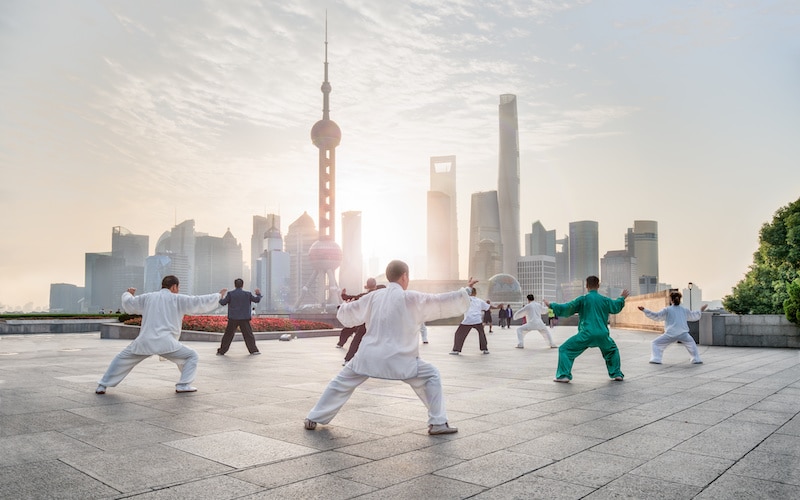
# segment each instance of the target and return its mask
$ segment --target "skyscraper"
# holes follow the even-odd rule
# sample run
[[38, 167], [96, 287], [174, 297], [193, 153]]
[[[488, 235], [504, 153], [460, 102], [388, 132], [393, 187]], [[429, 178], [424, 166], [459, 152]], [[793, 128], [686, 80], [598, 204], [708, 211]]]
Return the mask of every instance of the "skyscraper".
[[253, 231], [251, 237], [250, 266], [251, 273], [250, 280], [250, 284], [246, 283], [244, 287], [251, 288], [256, 288], [256, 261], [261, 258], [265, 249], [265, 235], [270, 228], [275, 227], [280, 231], [280, 216], [275, 214], [268, 214], [264, 216], [253, 215]]
[[556, 256], [556, 230], [546, 230], [542, 223], [538, 220], [532, 224], [531, 233], [525, 235], [525, 256], [539, 255]]
[[556, 301], [556, 260], [554, 256], [543, 255], [539, 255], [525, 256], [521, 256], [518, 262], [518, 269], [517, 276], [523, 295], [532, 294], [539, 300]]
[[457, 280], [459, 276], [458, 236], [456, 194], [456, 156], [437, 156], [430, 158], [430, 188], [427, 199], [428, 221], [427, 219], [428, 278], [435, 280]]
[[582, 282], [589, 276], [600, 276], [599, 269], [599, 240], [598, 223], [595, 221], [586, 221], [569, 222], [570, 258], [570, 281], [575, 282]]
[[279, 229], [274, 225], [265, 232], [264, 252], [255, 264], [257, 274], [255, 283], [261, 290], [264, 299], [256, 305], [257, 310], [263, 312], [275, 312], [287, 310], [290, 305], [290, 284], [291, 256], [283, 250], [283, 241]]
[[[318, 238], [318, 233], [314, 225], [314, 221], [308, 213], [304, 212], [301, 216], [289, 225], [284, 241], [285, 252], [290, 256], [290, 301], [295, 304], [300, 299], [304, 286], [307, 290], [309, 303], [316, 303], [320, 300], [316, 295], [320, 280], [319, 274], [314, 272], [309, 255], [310, 248]], [[312, 275], [316, 276], [312, 282]]]
[[335, 148], [339, 145], [341, 138], [341, 131], [338, 125], [330, 119], [329, 100], [331, 86], [328, 80], [327, 37], [327, 19], [326, 21], [324, 80], [321, 87], [323, 95], [323, 118], [315, 123], [311, 131], [311, 140], [319, 151], [319, 228], [318, 239], [309, 250], [309, 256], [313, 269], [313, 274], [306, 286], [302, 289], [296, 305], [317, 303], [306, 299], [313, 295], [310, 287], [316, 284], [316, 276], [323, 275], [323, 289], [320, 297], [322, 307], [326, 310], [331, 306], [338, 305], [340, 299], [335, 275], [335, 271], [342, 263], [342, 251], [335, 239]]
[[85, 305], [87, 312], [93, 313], [97, 312], [101, 309], [107, 310], [119, 307], [121, 294], [116, 297], [113, 292], [113, 269], [112, 264], [113, 260], [111, 252], [94, 252], [92, 253], [85, 253], [85, 284], [84, 288], [85, 298]]
[[628, 229], [625, 239], [627, 252], [636, 258], [638, 263], [638, 281], [640, 285], [639, 293], [653, 293], [657, 291], [657, 285], [659, 281], [658, 252], [658, 225], [656, 221], [639, 220], [634, 222], [634, 227]]
[[564, 237], [555, 241], [556, 245], [556, 300], [560, 302], [564, 302], [572, 298], [571, 293], [569, 298], [563, 293], [564, 287], [570, 283], [570, 268], [569, 236], [564, 234]]
[[[469, 255], [469, 276], [479, 280], [485, 280], [496, 274], [504, 272], [502, 267], [503, 249], [497, 192], [493, 191], [473, 193], [471, 198]], [[515, 269], [512, 275], [517, 274]]]
[[131, 287], [141, 290], [144, 285], [144, 266], [149, 250], [149, 237], [145, 235], [137, 235], [123, 227], [117, 226], [112, 228], [112, 294], [121, 298], [122, 293]]
[[639, 295], [639, 286], [637, 264], [637, 258], [631, 255], [625, 250], [616, 250], [612, 251], [608, 251], [600, 261], [601, 271], [601, 289], [608, 297], [617, 297], [623, 289], [627, 289], [633, 295]]
[[517, 271], [517, 261], [520, 255], [520, 189], [519, 139], [518, 128], [517, 103], [516, 96], [512, 94], [504, 94], [500, 96], [499, 113], [499, 159], [497, 196], [499, 208], [502, 250], [502, 272], [514, 276]]
[[362, 250], [361, 211], [348, 211], [342, 213], [342, 264], [339, 275], [339, 282], [342, 288], [350, 290], [353, 295], [355, 290], [359, 290], [363, 283], [363, 272], [364, 262]]
[[180, 272], [172, 272], [179, 279], [181, 287], [181, 293], [192, 295], [195, 294], [194, 289], [195, 247], [196, 242], [195, 223], [193, 219], [189, 219], [173, 227], [170, 231], [166, 232], [161, 236], [156, 244], [155, 254], [167, 254], [183, 256], [186, 259], [172, 259], [175, 261], [180, 260], [182, 265], [172, 268]]
[[215, 237], [203, 234], [196, 236], [195, 253], [195, 270], [194, 274], [195, 294], [201, 294], [212, 293], [223, 288], [231, 288], [234, 280], [242, 277], [243, 265], [243, 254], [241, 245], [228, 229], [222, 237]]

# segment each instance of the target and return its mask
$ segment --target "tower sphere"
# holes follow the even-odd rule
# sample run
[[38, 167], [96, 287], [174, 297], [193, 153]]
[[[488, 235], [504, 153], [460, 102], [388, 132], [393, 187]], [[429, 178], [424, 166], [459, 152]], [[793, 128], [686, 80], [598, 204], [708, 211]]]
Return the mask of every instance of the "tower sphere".
[[342, 262], [342, 250], [336, 242], [331, 240], [318, 240], [309, 248], [309, 258], [314, 269], [320, 271], [333, 270], [338, 268]]
[[338, 125], [333, 121], [329, 119], [322, 119], [315, 123], [311, 130], [311, 139], [313, 144], [320, 149], [332, 149], [336, 147], [340, 144], [341, 136], [341, 131]]
[[497, 274], [488, 279], [489, 288], [488, 286], [487, 298], [493, 303], [521, 303], [523, 297], [521, 287], [516, 278], [508, 274]]

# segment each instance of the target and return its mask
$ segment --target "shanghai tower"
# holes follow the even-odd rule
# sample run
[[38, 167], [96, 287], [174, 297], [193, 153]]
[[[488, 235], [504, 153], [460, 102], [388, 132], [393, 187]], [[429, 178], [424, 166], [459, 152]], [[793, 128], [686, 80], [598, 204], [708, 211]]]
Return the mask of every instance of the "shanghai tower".
[[513, 276], [517, 276], [517, 264], [520, 254], [520, 175], [518, 121], [516, 96], [512, 94], [504, 94], [500, 96], [499, 113], [499, 142], [498, 199], [502, 248], [502, 272]]

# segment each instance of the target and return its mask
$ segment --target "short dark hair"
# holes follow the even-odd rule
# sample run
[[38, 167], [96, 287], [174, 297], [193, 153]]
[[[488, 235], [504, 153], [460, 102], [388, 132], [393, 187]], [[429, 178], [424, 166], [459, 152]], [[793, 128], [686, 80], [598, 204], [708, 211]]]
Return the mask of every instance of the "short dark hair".
[[533, 294], [529, 294], [528, 293], [527, 298], [529, 301], [533, 301], [535, 298]]
[[244, 284], [243, 279], [239, 278], [238, 278], [234, 280], [234, 284], [236, 288], [242, 288]]
[[165, 276], [162, 280], [162, 288], [166, 288], [168, 289], [175, 285], [179, 285], [179, 280], [176, 276], [172, 275], [167, 275], [169, 276]]
[[670, 293], [670, 299], [673, 305], [680, 305], [682, 297], [682, 293], [675, 291]]
[[587, 289], [595, 289], [599, 288], [600, 280], [597, 276], [592, 275], [586, 278], [586, 285]]
[[399, 260], [393, 260], [387, 265], [385, 273], [386, 277], [389, 282], [396, 282], [400, 279], [402, 275], [408, 273], [409, 271], [408, 265], [404, 262]]

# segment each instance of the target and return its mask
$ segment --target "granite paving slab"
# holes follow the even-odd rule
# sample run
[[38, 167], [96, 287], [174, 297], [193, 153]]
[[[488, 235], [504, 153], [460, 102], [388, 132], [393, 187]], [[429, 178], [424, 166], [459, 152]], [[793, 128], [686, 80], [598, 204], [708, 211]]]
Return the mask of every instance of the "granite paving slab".
[[237, 430], [215, 434], [211, 434], [165, 442], [165, 445], [235, 468], [243, 468], [261, 464], [271, 463], [317, 452], [315, 449], [290, 443]]

